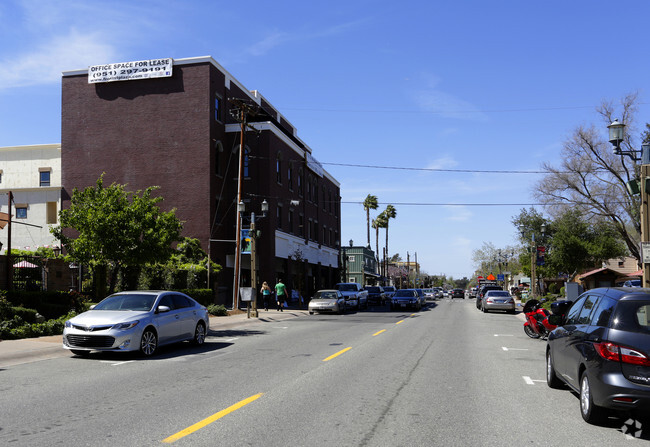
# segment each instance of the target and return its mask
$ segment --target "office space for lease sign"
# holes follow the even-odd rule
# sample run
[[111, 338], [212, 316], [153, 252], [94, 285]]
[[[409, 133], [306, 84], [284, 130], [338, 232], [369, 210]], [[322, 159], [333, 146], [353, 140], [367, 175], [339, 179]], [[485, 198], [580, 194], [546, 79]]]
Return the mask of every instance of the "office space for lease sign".
[[90, 66], [88, 70], [88, 84], [97, 83], [145, 79], [164, 77], [172, 77], [173, 58], [163, 58], [161, 59], [155, 59], [139, 61], [124, 62]]

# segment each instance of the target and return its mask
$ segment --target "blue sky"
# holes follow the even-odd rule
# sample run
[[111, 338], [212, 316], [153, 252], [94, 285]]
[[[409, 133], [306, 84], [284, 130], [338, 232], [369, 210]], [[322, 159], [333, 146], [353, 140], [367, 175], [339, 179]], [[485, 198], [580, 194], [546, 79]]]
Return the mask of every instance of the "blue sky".
[[[650, 2], [643, 0], [618, 1], [586, 0], [532, 2], [523, 0], [329, 1], [168, 1], [4, 0], [0, 6], [0, 146], [22, 145], [60, 142], [60, 73], [97, 64], [165, 57], [177, 58], [211, 55], [250, 90], [258, 90], [297, 127], [299, 136], [313, 149], [313, 154], [342, 185], [342, 241], [366, 242], [365, 213], [360, 203], [369, 193], [378, 196], [381, 210], [392, 203], [398, 215], [389, 225], [389, 253], [416, 256], [426, 273], [469, 277], [473, 274], [472, 252], [487, 241], [499, 248], [515, 244], [517, 231], [510, 222], [525, 204], [533, 203], [530, 186], [541, 177], [537, 174], [502, 174], [479, 172], [446, 172], [348, 167], [331, 163], [409, 168], [439, 168], [474, 171], [539, 170], [541, 163], [557, 160], [563, 143], [577, 126], [595, 124], [607, 132], [594, 110], [604, 100], [617, 100], [634, 90], [640, 93], [639, 123], [650, 122], [647, 87], [649, 69], [647, 19], [650, 15]], [[497, 203], [505, 206], [479, 207], [475, 203]]]

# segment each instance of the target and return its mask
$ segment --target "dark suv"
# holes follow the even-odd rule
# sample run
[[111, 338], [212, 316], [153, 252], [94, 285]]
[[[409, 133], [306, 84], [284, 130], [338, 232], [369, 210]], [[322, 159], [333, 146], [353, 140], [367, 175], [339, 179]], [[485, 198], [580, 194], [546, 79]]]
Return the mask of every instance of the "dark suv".
[[381, 286], [365, 286], [364, 289], [368, 291], [368, 303], [374, 305], [384, 305], [386, 300], [386, 296], [384, 290]]
[[488, 290], [503, 290], [503, 288], [495, 284], [488, 284], [480, 287], [476, 296], [476, 305], [477, 309], [481, 309], [481, 304], [483, 297]]
[[546, 356], [547, 384], [553, 388], [559, 388], [565, 383], [580, 395], [580, 408], [583, 419], [590, 423], [596, 423], [605, 419], [608, 409], [629, 411], [633, 410], [650, 411], [650, 291], [646, 289], [621, 287], [623, 288], [601, 288], [590, 290], [580, 295], [565, 315], [552, 315], [549, 320], [558, 326], [548, 337]]

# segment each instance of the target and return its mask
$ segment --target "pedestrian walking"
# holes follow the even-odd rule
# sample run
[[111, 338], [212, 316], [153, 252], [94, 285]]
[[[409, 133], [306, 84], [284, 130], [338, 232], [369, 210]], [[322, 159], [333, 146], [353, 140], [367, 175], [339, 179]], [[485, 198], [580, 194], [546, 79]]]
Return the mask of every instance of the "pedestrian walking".
[[277, 284], [275, 286], [277, 305], [278, 306], [277, 310], [283, 312], [283, 308], [286, 301], [286, 295], [287, 293], [286, 286], [283, 284], [281, 279], [279, 279]]
[[265, 280], [262, 285], [261, 292], [263, 299], [264, 306], [266, 311], [268, 311], [268, 307], [272, 292], [267, 282]]

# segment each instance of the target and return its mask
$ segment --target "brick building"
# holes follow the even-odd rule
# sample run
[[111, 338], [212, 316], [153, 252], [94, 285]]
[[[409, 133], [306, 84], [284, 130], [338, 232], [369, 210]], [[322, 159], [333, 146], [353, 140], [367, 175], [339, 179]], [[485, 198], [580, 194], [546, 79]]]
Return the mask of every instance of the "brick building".
[[[64, 72], [62, 80], [62, 139], [61, 143], [62, 207], [67, 208], [73, 189], [95, 185], [101, 173], [105, 173], [104, 182], [126, 184], [129, 191], [142, 190], [150, 186], [160, 186], [155, 195], [162, 196], [161, 209], [175, 209], [180, 220], [184, 221], [184, 236], [199, 238], [202, 246], [224, 270], [210, 282], [219, 292], [217, 302], [231, 304], [235, 261], [236, 205], [239, 166], [240, 122], [231, 115], [231, 110], [243, 105], [249, 110], [244, 142], [242, 198], [247, 207], [242, 219], [245, 228], [251, 212], [255, 212], [257, 229], [262, 232], [258, 242], [258, 282], [282, 279], [290, 289], [299, 289], [304, 296], [336, 282], [339, 276], [340, 214], [340, 185], [317, 161], [311, 150], [297, 135], [297, 129], [258, 92], [248, 90], [211, 57], [172, 60], [169, 76], [104, 82], [90, 82], [89, 76], [96, 76], [95, 68]], [[242, 255], [242, 286], [250, 285], [250, 255]], [[262, 219], [260, 210], [263, 199], [269, 203], [269, 213]], [[110, 74], [116, 65], [104, 65]]]

